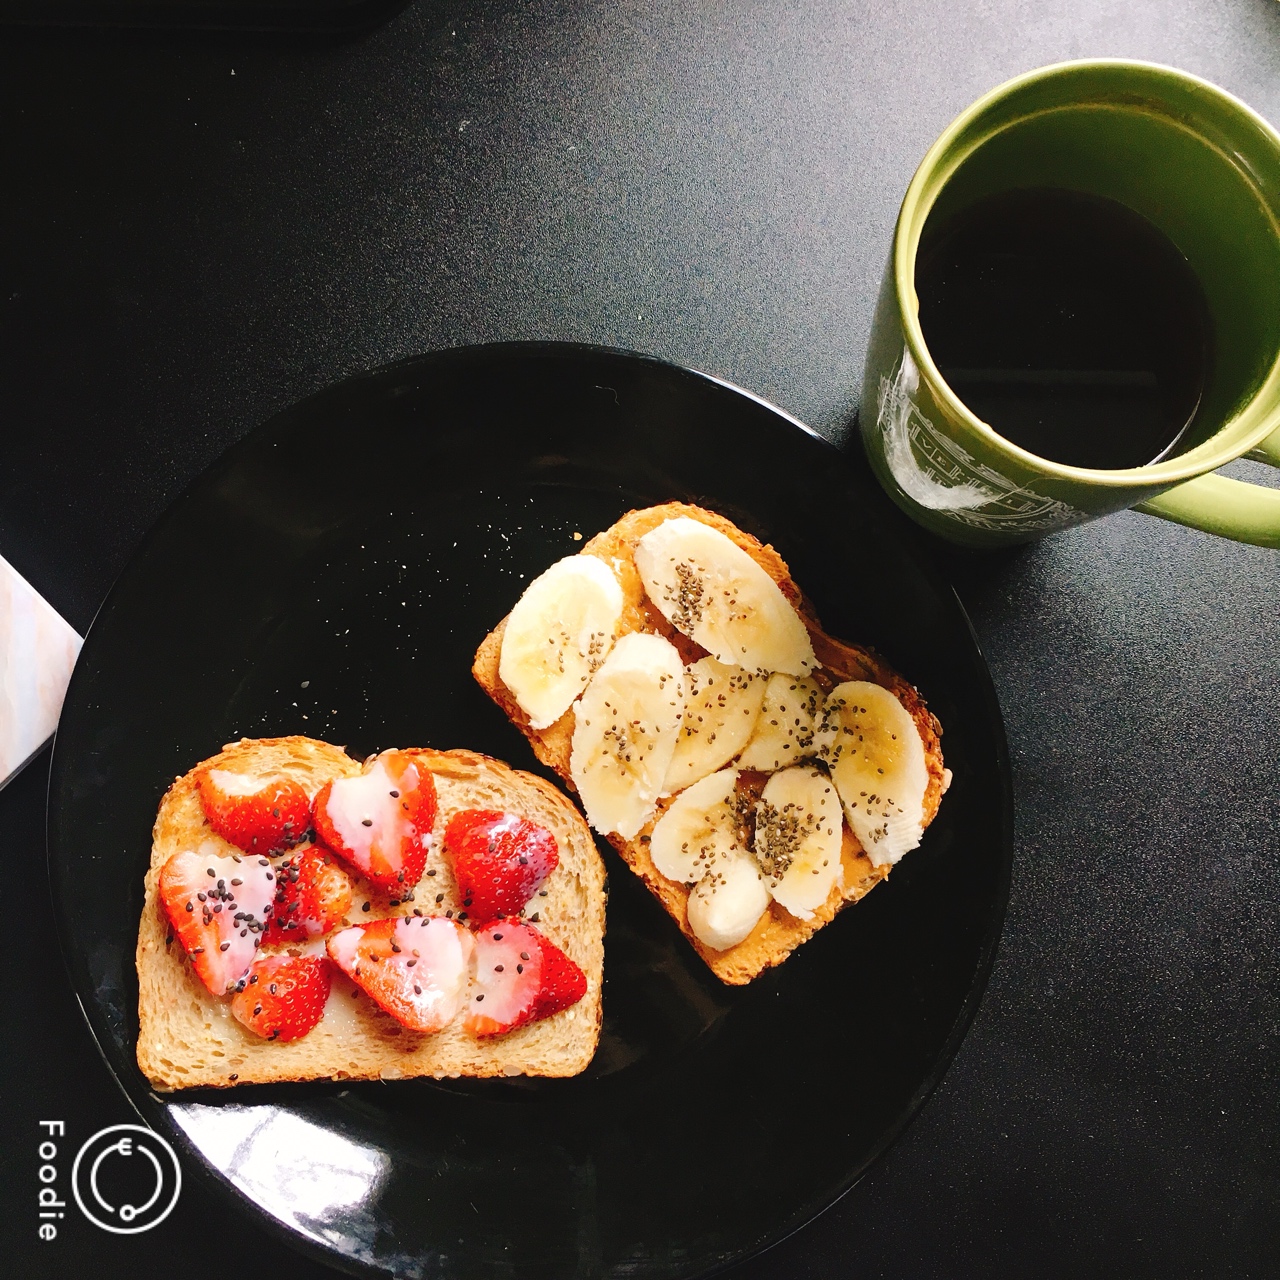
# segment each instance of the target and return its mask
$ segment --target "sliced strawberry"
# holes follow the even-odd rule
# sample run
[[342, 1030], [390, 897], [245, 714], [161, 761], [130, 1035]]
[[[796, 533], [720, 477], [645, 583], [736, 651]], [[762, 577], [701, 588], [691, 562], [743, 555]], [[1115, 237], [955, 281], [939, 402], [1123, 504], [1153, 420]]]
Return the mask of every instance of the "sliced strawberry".
[[265, 938], [266, 945], [272, 945], [321, 937], [337, 926], [351, 906], [354, 889], [352, 880], [328, 851], [313, 844], [293, 853], [276, 864], [277, 887], [273, 914]]
[[327, 957], [312, 955], [295, 957], [283, 954], [259, 958], [254, 962], [246, 978], [239, 983], [230, 1003], [233, 1015], [248, 1029], [269, 1040], [287, 1042], [304, 1036], [318, 1023], [323, 1015], [331, 984], [331, 967]]
[[197, 974], [213, 994], [222, 995], [244, 975], [252, 963], [272, 912], [276, 889], [274, 874], [267, 858], [205, 855], [189, 851], [172, 855], [161, 869], [158, 895], [174, 931], [192, 961]]
[[479, 1037], [501, 1034], [534, 1020], [541, 980], [542, 952], [538, 931], [515, 918], [507, 917], [493, 921], [476, 932], [476, 978], [463, 1027], [469, 1034]]
[[327, 950], [332, 960], [385, 1010], [408, 1028], [422, 1032], [436, 1032], [449, 1024], [457, 1014], [468, 979], [474, 942], [469, 931], [455, 920], [442, 917], [394, 917], [343, 930], [327, 939]]
[[361, 775], [336, 780], [326, 785], [316, 797], [314, 816], [316, 830], [323, 842], [385, 891], [403, 898], [422, 878], [437, 808], [435, 785], [429, 771], [406, 753], [388, 750], [367, 763]]
[[524, 906], [559, 863], [556, 837], [544, 828], [515, 814], [484, 810], [463, 810], [452, 817], [444, 830], [444, 850], [450, 858], [464, 909], [474, 918], [484, 921], [517, 913]]
[[511, 916], [491, 922], [476, 932], [476, 979], [464, 1023], [465, 1031], [477, 1037], [497, 1035], [546, 1017], [580, 1000], [586, 991], [586, 977], [576, 963], [533, 927]]
[[198, 791], [211, 826], [218, 835], [248, 853], [271, 855], [293, 846], [304, 838], [310, 825], [310, 799], [300, 783], [277, 776], [242, 773], [214, 768], [201, 771], [197, 778]]
[[570, 957], [540, 934], [542, 957], [541, 981], [533, 1020], [543, 1019], [575, 1004], [586, 994], [587, 984], [585, 973]]

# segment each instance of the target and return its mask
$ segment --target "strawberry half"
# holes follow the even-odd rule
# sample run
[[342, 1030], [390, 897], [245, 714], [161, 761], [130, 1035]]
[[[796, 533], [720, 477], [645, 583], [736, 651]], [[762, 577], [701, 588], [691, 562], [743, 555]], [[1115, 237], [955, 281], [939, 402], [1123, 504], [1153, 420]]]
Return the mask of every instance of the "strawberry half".
[[318, 846], [308, 845], [276, 864], [276, 893], [273, 914], [264, 939], [267, 945], [317, 938], [329, 932], [341, 922], [352, 903], [354, 888], [353, 882], [333, 856]]
[[430, 772], [405, 752], [386, 751], [367, 762], [362, 775], [335, 780], [324, 787], [316, 797], [314, 816], [316, 830], [322, 841], [381, 888], [403, 900], [423, 876], [437, 805], [435, 786]]
[[444, 831], [444, 850], [450, 858], [464, 909], [475, 919], [488, 920], [511, 915], [521, 910], [558, 864], [558, 847], [552, 832], [518, 815], [486, 810], [462, 810], [451, 818]]
[[501, 1034], [549, 1016], [579, 1001], [587, 991], [586, 976], [577, 964], [536, 929], [518, 919], [510, 917], [493, 921], [476, 932], [476, 980], [464, 1022], [465, 1031], [480, 1038]]
[[304, 788], [297, 782], [277, 776], [260, 776], [221, 769], [205, 769], [197, 776], [197, 786], [210, 825], [219, 836], [248, 853], [270, 855], [296, 845], [304, 838], [310, 825], [310, 801]]
[[190, 957], [197, 974], [214, 995], [224, 995], [250, 968], [272, 912], [276, 891], [273, 871], [266, 857], [208, 856], [189, 851], [172, 855], [160, 870], [158, 890], [160, 901], [176, 935]]
[[233, 1015], [248, 1029], [269, 1040], [284, 1042], [295, 1040], [307, 1034], [320, 1020], [323, 1015], [331, 984], [330, 964], [326, 957], [313, 955], [294, 957], [286, 954], [259, 958], [254, 962], [245, 980], [230, 1002]]
[[533, 1020], [541, 1020], [575, 1004], [586, 994], [587, 984], [585, 973], [569, 956], [539, 933], [543, 961], [540, 985]]
[[382, 1008], [411, 1030], [429, 1033], [439, 1031], [450, 1023], [457, 1014], [467, 982], [474, 943], [469, 931], [452, 918], [411, 916], [385, 919], [343, 930], [327, 939], [327, 952], [336, 964]]

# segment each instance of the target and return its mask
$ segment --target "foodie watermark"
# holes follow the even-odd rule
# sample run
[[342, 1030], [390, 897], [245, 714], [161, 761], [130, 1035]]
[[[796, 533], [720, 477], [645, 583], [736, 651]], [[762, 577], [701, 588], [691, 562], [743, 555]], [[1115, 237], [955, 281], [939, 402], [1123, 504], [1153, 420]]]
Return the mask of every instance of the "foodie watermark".
[[[72, 1199], [84, 1217], [100, 1229], [117, 1235], [135, 1235], [149, 1230], [164, 1220], [174, 1208], [181, 1193], [182, 1175], [177, 1156], [166, 1140], [142, 1125], [118, 1124], [99, 1130], [80, 1145], [74, 1157], [69, 1180]], [[57, 1239], [67, 1211], [66, 1189], [60, 1185], [62, 1149], [57, 1139], [66, 1139], [66, 1126], [63, 1120], [40, 1120], [39, 1170], [37, 1238], [47, 1243]]]

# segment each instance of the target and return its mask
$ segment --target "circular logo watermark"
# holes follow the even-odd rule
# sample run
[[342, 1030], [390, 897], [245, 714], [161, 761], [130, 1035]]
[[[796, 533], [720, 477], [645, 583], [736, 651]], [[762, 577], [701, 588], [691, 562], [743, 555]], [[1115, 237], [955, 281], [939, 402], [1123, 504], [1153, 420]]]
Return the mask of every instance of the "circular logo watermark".
[[99, 1130], [82, 1145], [73, 1164], [71, 1181], [75, 1201], [85, 1217], [101, 1229], [117, 1234], [136, 1234], [151, 1229], [166, 1218], [177, 1203], [181, 1189], [181, 1169], [172, 1147], [161, 1136], [140, 1125], [120, 1124]]

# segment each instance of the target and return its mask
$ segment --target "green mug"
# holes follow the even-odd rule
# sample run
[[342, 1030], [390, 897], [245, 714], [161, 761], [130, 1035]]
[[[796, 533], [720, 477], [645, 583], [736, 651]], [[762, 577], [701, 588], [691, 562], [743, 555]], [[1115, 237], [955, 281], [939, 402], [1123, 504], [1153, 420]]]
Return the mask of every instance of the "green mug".
[[[1055, 65], [1020, 76], [988, 93], [955, 120], [926, 154], [905, 195], [870, 338], [859, 419], [864, 445], [879, 480], [899, 506], [925, 527], [955, 542], [979, 547], [1018, 543], [1121, 509], [1137, 509], [1239, 541], [1280, 548], [1280, 491], [1211, 474], [1242, 455], [1280, 466], [1280, 135], [1245, 105], [1208, 82], [1170, 68], [1130, 61], [1092, 60]], [[1045, 460], [1004, 439], [966, 407], [941, 376], [922, 337], [914, 282], [917, 250], [929, 214], [947, 217], [989, 195], [1021, 187], [1059, 187], [1112, 198], [1143, 215], [1173, 241], [1201, 280], [1215, 329], [1215, 359], [1194, 423], [1178, 453], [1149, 465], [1125, 470], [1095, 470]]]

